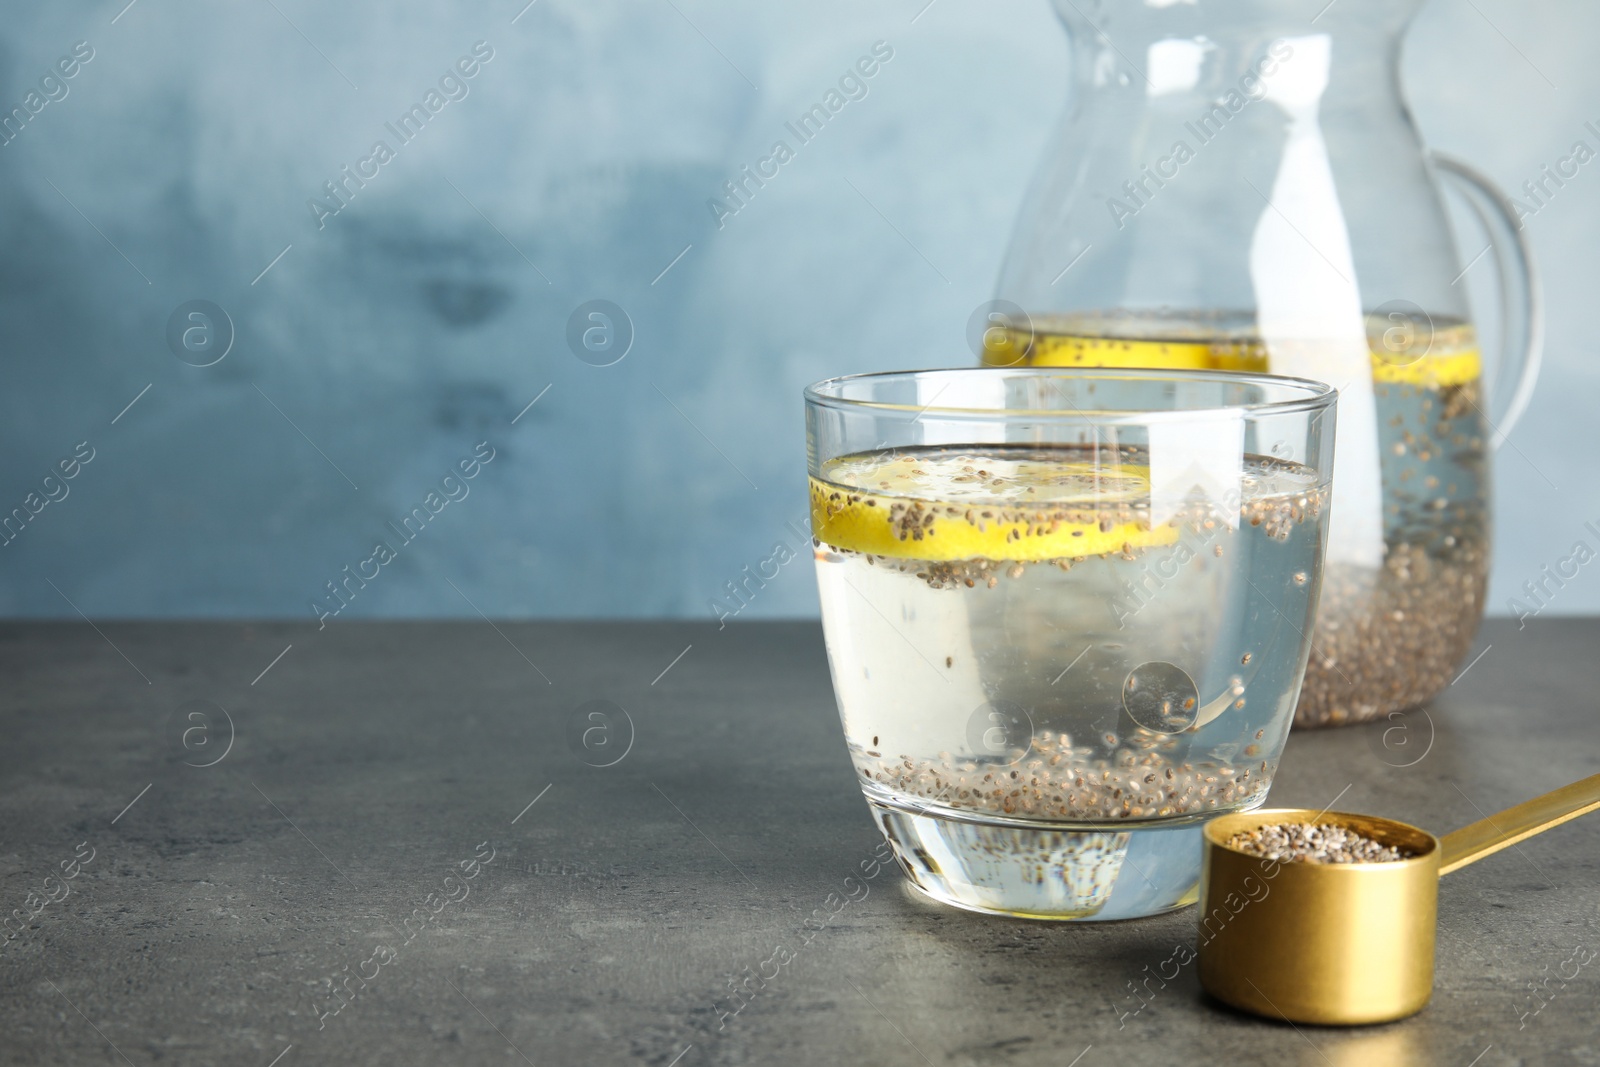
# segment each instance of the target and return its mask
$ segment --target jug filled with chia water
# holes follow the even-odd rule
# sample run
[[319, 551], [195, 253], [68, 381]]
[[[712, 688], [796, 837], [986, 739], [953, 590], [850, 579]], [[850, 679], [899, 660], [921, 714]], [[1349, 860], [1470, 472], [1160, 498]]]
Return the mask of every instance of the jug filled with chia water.
[[[1525, 408], [1537, 374], [1542, 328], [1538, 285], [1513, 206], [1467, 164], [1424, 149], [1399, 89], [1399, 40], [1421, 0], [1340, 0], [1323, 8], [1279, 0], [1056, 0], [1071, 41], [1073, 94], [1053, 148], [1043, 161], [1014, 232], [994, 300], [974, 316], [973, 341], [985, 364], [1240, 369], [1316, 378], [1339, 388], [1336, 467], [1327, 558], [1307, 672], [1294, 721], [1311, 726], [1365, 721], [1427, 701], [1448, 684], [1472, 641], [1484, 607], [1490, 543], [1489, 456]], [[1488, 385], [1462, 277], [1476, 260], [1459, 255], [1436, 181], [1460, 189], [1485, 229], [1501, 280], [1500, 334]], [[1276, 459], [1299, 461], [1285, 441]], [[1159, 597], [1148, 583], [1129, 595]]]

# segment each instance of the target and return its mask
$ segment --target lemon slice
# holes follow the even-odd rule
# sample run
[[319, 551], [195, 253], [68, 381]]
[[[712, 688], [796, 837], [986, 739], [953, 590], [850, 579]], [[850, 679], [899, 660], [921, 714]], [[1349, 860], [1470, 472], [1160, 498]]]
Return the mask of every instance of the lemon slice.
[[[1203, 342], [1131, 340], [1107, 337], [1040, 334], [1032, 339], [1032, 351], [1025, 364], [1032, 366], [1139, 367], [1162, 369], [1206, 369], [1216, 366], [1211, 345]], [[983, 361], [991, 365], [1004, 366], [1018, 363], [1018, 353], [1026, 341], [1020, 334], [1013, 338], [1008, 330], [1005, 337], [986, 345]]]
[[1481, 360], [1479, 351], [1475, 348], [1446, 353], [1428, 354], [1408, 363], [1373, 353], [1373, 381], [1384, 383], [1404, 383], [1432, 389], [1441, 389], [1477, 381], [1481, 376]]
[[1029, 562], [1089, 557], [1176, 542], [1179, 532], [1173, 525], [1149, 525], [1150, 472], [1146, 464], [1070, 459], [1038, 449], [1014, 454], [959, 452], [851, 455], [829, 463], [823, 477], [810, 479], [812, 529], [815, 537], [835, 548], [882, 556], [940, 562], [975, 559]]
[[[992, 366], [1062, 366], [1169, 369], [1212, 369], [1258, 372], [1270, 372], [1270, 359], [1261, 342], [1252, 340], [1228, 341], [1143, 340], [1109, 337], [1040, 333], [1030, 339], [1018, 331], [1000, 333], [986, 339], [983, 363]], [[1476, 347], [1423, 355], [1407, 363], [1404, 356], [1373, 351], [1371, 357], [1373, 381], [1381, 383], [1403, 383], [1437, 390], [1476, 381], [1481, 375], [1481, 357]]]

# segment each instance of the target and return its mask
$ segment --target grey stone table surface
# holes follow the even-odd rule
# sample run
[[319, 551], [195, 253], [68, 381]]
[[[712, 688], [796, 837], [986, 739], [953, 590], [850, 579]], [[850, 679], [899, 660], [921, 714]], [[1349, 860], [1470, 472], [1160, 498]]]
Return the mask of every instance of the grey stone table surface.
[[[319, 631], [300, 624], [0, 624], [0, 908], [13, 935], [0, 948], [0, 1062], [36, 1064], [678, 1064], [1339, 1064], [1600, 1064], [1600, 817], [1576, 821], [1444, 880], [1435, 1001], [1417, 1018], [1354, 1031], [1289, 1026], [1231, 1014], [1202, 997], [1191, 966], [1130, 993], [1195, 938], [1194, 909], [1125, 924], [1052, 924], [981, 917], [923, 902], [870, 860], [880, 839], [852, 781], [816, 624], [338, 624]], [[1600, 620], [1488, 624], [1475, 662], [1434, 706], [1381, 724], [1291, 736], [1273, 802], [1384, 813], [1443, 831], [1600, 769]]]

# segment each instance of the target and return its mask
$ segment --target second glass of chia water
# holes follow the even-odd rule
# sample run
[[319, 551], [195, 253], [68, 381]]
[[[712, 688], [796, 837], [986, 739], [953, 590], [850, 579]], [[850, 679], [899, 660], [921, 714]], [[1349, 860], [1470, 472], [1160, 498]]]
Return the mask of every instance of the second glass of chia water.
[[1336, 391], [1310, 380], [1211, 371], [1021, 368], [906, 372], [830, 379], [806, 389], [811, 514], [824, 626], [834, 686], [851, 758], [870, 808], [913, 885], [936, 900], [979, 911], [1053, 919], [1122, 919], [1167, 911], [1196, 899], [1204, 821], [1263, 803], [1293, 716], [1307, 661], [1325, 547]]

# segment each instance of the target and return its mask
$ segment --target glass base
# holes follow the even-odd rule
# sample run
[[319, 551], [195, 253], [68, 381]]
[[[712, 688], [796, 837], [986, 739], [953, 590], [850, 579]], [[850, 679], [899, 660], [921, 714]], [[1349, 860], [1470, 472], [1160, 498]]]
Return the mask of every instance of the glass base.
[[1224, 810], [1179, 819], [1145, 820], [1081, 825], [983, 819], [930, 808], [896, 804], [869, 793], [865, 799], [913, 886], [932, 899], [966, 910], [1021, 918], [1086, 921], [1112, 921], [1153, 916], [1195, 903], [1198, 898], [1203, 824]]

